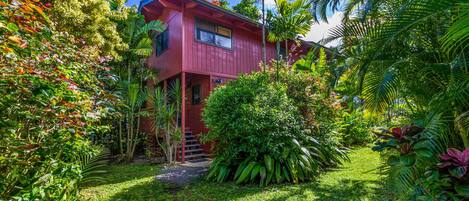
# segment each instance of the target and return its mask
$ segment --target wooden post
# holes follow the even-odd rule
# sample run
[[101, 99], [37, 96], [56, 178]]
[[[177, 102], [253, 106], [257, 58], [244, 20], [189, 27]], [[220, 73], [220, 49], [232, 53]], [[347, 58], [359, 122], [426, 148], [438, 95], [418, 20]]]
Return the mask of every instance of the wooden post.
[[209, 76], [209, 86], [210, 94], [213, 88], [213, 78], [211, 74]]
[[182, 94], [181, 111], [181, 122], [182, 138], [181, 145], [182, 143], [181, 152], [181, 162], [184, 163], [185, 161], [185, 143], [186, 139], [185, 137], [186, 133], [185, 129], [186, 109], [186, 73], [184, 72], [182, 72], [181, 79]]

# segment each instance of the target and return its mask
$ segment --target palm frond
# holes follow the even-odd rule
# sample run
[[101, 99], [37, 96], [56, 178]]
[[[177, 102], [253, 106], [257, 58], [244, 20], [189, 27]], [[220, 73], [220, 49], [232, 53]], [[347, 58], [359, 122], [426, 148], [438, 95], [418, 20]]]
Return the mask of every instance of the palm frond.
[[100, 176], [108, 172], [102, 169], [105, 167], [109, 161], [110, 152], [106, 149], [101, 147], [99, 149], [98, 147], [98, 152], [96, 155], [94, 152], [90, 152], [79, 156], [79, 162], [81, 169], [81, 175], [82, 177], [79, 183], [80, 186], [87, 185], [85, 184], [100, 182], [104, 181], [104, 177]]
[[151, 55], [153, 51], [152, 44], [152, 40], [149, 38], [142, 38], [144, 39], [140, 40], [136, 46], [130, 49], [131, 52], [136, 55], [143, 57], [147, 57]]
[[378, 112], [385, 111], [387, 107], [395, 101], [398, 96], [399, 88], [399, 80], [397, 76], [397, 72], [392, 68], [379, 74], [368, 74], [364, 83], [363, 97], [365, 101], [365, 107]]
[[453, 54], [469, 49], [469, 3], [460, 3], [456, 9], [459, 14], [451, 26], [448, 31], [442, 39], [443, 46], [448, 53]]

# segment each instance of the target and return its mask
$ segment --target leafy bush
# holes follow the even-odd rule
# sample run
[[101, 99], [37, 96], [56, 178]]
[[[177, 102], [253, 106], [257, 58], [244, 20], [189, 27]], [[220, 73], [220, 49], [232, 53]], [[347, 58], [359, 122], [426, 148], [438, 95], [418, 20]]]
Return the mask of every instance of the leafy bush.
[[220, 182], [230, 179], [235, 180], [238, 184], [256, 181], [262, 185], [266, 185], [274, 182], [280, 183], [286, 181], [295, 183], [312, 179], [316, 175], [325, 167], [338, 164], [346, 155], [331, 138], [331, 133], [322, 132], [328, 126], [321, 126], [310, 109], [308, 101], [315, 98], [311, 90], [315, 87], [312, 79], [307, 79], [307, 75], [286, 70], [279, 70], [240, 76], [238, 79], [216, 89], [208, 99], [203, 114], [204, 122], [211, 131], [204, 137], [204, 141], [214, 141], [216, 158], [211, 167], [207, 179]]
[[350, 111], [344, 110], [340, 111], [340, 116], [337, 118], [336, 125], [341, 136], [341, 143], [347, 146], [358, 145], [365, 145], [373, 141], [373, 137], [371, 131], [371, 126], [368, 122], [364, 117], [364, 111], [357, 109], [353, 109]]
[[80, 156], [95, 152], [87, 139], [87, 135], [96, 131], [105, 129], [106, 125], [101, 124], [101, 118], [105, 117], [110, 108], [112, 98], [103, 88], [103, 82], [99, 79], [99, 75], [108, 76], [107, 66], [100, 62], [107, 59], [98, 57], [77, 39], [65, 33], [55, 32], [54, 25], [49, 18], [51, 4], [44, 1], [34, 1], [19, 0], [15, 1], [0, 1], [0, 64], [0, 120], [0, 200], [75, 200], [79, 183], [84, 176], [79, 161]]
[[[385, 153], [389, 166], [388, 170], [393, 182], [392, 184], [402, 196], [402, 199], [410, 200], [458, 200], [469, 197], [469, 181], [467, 171], [469, 164], [469, 149], [462, 151], [452, 148], [445, 150], [443, 145], [439, 141], [444, 137], [440, 133], [442, 125], [439, 121], [440, 116], [436, 115], [422, 126], [411, 125], [384, 130], [379, 134], [379, 140], [373, 149]], [[423, 175], [417, 175], [422, 171]]]

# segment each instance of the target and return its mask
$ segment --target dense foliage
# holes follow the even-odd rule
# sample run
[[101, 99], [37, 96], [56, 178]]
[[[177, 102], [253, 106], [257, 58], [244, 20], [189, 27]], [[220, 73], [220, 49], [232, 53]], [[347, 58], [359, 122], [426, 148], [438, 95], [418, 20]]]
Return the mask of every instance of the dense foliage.
[[[103, 166], [98, 158], [105, 157], [94, 144], [104, 134], [120, 126], [112, 127], [112, 121], [125, 119], [124, 128], [118, 130], [126, 132], [127, 136], [120, 136], [121, 147], [126, 149], [126, 159], [131, 160], [138, 142], [138, 124], [144, 91], [142, 84], [144, 77], [137, 75], [150, 75], [142, 72], [144, 58], [152, 53], [152, 42], [148, 31], [160, 31], [164, 29], [162, 22], [154, 21], [146, 24], [141, 15], [137, 14], [134, 8], [123, 7], [123, 1], [92, 0], [82, 1], [41, 1], [19, 0], [17, 1], [0, 1], [0, 48], [0, 91], [2, 98], [0, 102], [1, 117], [0, 124], [0, 171], [0, 199], [37, 200], [74, 200], [81, 183], [96, 180], [96, 168]], [[113, 141], [112, 137], [105, 141]]]
[[54, 4], [51, 14], [51, 19], [56, 25], [55, 27], [57, 31], [64, 31], [78, 38], [85, 40], [87, 44], [95, 48], [95, 54], [98, 55], [111, 56], [115, 58], [121, 59], [121, 56], [118, 51], [123, 51], [128, 49], [128, 45], [122, 40], [121, 35], [118, 31], [116, 21], [125, 21], [128, 15], [127, 11], [124, 8], [116, 9], [125, 2], [121, 0], [69, 0], [65, 1], [61, 0], [55, 0], [51, 2]]
[[233, 8], [234, 11], [247, 17], [255, 21], [257, 21], [259, 20], [261, 16], [261, 12], [260, 11], [256, 6], [256, 1], [254, 0], [241, 0], [241, 2], [235, 6]]
[[[324, 40], [324, 42], [341, 39], [342, 43], [338, 48], [345, 59], [337, 63], [337, 67], [346, 78], [342, 80], [350, 86], [347, 90], [352, 96], [359, 95], [364, 101], [365, 109], [384, 116], [387, 121], [402, 121], [396, 128], [403, 127], [402, 129], [386, 129], [385, 133], [393, 133], [386, 137], [380, 135], [382, 139], [377, 143], [377, 147], [389, 161], [388, 172], [396, 190], [403, 200], [455, 200], [469, 197], [467, 180], [462, 177], [464, 171], [455, 173], [459, 168], [439, 168], [437, 163], [446, 163], [450, 155], [463, 158], [461, 154], [455, 154], [454, 149], [465, 150], [469, 145], [468, 121], [469, 95], [468, 46], [469, 30], [467, 25], [469, 4], [464, 0], [368, 0], [366, 1], [346, 1], [344, 8], [344, 19], [342, 25], [332, 30], [330, 38]], [[328, 6], [336, 10], [340, 4], [340, 0], [316, 0], [315, 17], [324, 19]], [[418, 131], [407, 131], [419, 127]], [[464, 167], [464, 163], [455, 163]]]
[[204, 138], [215, 142], [215, 150], [216, 157], [209, 172], [208, 179], [217, 181], [234, 180], [238, 183], [257, 182], [263, 185], [276, 182], [278, 183], [287, 181], [296, 183], [312, 179], [322, 170], [327, 167], [336, 165], [346, 158], [345, 154], [339, 147], [327, 123], [332, 121], [330, 114], [323, 113], [321, 109], [316, 109], [310, 106], [314, 105], [325, 108], [330, 107], [325, 99], [315, 95], [320, 92], [314, 85], [314, 80], [305, 74], [284, 69], [279, 71], [270, 70], [266, 73], [255, 73], [240, 77], [224, 86], [216, 89], [209, 98], [203, 113], [204, 122], [211, 131]]
[[1, 2], [0, 31], [1, 50], [0, 59], [1, 70], [0, 75], [0, 111], [2, 118], [0, 122], [0, 193], [0, 199], [39, 200], [58, 200], [73, 199], [77, 192], [77, 186], [83, 178], [79, 161], [80, 157], [95, 152], [85, 136], [108, 128], [100, 122], [110, 108], [112, 99], [106, 98], [108, 94], [103, 88], [103, 82], [99, 79], [108, 75], [108, 67], [103, 63], [104, 59], [99, 57], [80, 39], [55, 30], [54, 24], [49, 18], [52, 4], [48, 2], [26, 1]]

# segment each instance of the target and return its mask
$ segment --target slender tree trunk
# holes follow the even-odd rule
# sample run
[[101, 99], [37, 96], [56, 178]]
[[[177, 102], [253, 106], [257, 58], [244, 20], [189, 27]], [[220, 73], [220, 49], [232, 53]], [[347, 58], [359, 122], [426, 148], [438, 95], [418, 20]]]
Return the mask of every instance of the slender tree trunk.
[[131, 152], [131, 154], [132, 158], [133, 158], [136, 148], [137, 145], [139, 141], [138, 137], [139, 137], [140, 120], [140, 115], [139, 117], [138, 115], [137, 120], [136, 133], [134, 139], [135, 137], [133, 145]]
[[171, 163], [173, 162], [172, 156], [173, 156], [171, 143], [171, 139], [169, 125], [167, 125], [166, 128], [166, 144], [168, 152], [167, 156], [168, 158], [168, 162]]
[[263, 71], [265, 71], [266, 59], [266, 39], [265, 34], [266, 36], [265, 29], [265, 0], [262, 0], [262, 55], [263, 67]]
[[119, 138], [119, 145], [120, 155], [123, 156], [124, 152], [123, 154], [123, 149], [122, 142], [123, 144], [122, 140], [123, 142], [122, 135], [122, 125], [123, 121], [121, 118], [118, 123], [119, 123], [119, 132], [118, 130]]
[[285, 40], [285, 60], [288, 67], [289, 63], [289, 57], [288, 52], [289, 54], [288, 47], [288, 40]]
[[280, 43], [278, 40], [276, 43], [276, 48], [277, 60], [281, 60], [282, 58], [281, 59], [280, 48]]

